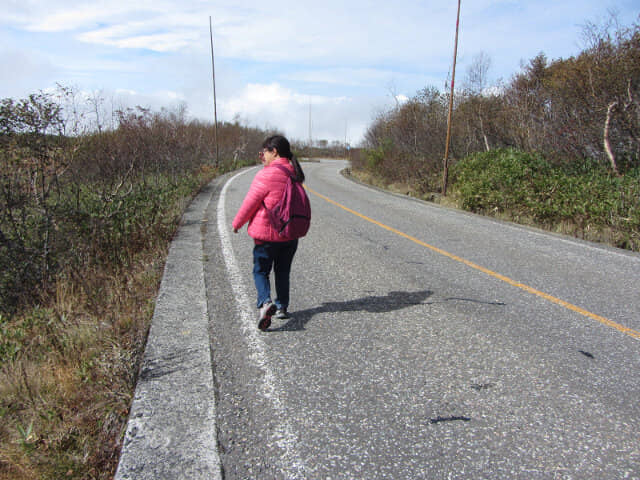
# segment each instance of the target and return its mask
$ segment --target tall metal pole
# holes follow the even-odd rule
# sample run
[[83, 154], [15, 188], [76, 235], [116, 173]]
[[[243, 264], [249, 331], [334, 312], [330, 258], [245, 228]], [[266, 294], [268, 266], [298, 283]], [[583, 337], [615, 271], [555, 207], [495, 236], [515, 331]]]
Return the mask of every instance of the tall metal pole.
[[348, 149], [347, 146], [347, 140], [348, 122], [346, 118], [345, 121], [345, 126], [344, 145], [344, 150], [345, 158], [347, 158]]
[[461, 0], [458, 0], [457, 14], [455, 38], [452, 74], [451, 85], [447, 126], [447, 130], [445, 150], [443, 176], [442, 193], [445, 197], [447, 193], [448, 173], [448, 159], [451, 136], [452, 113], [453, 107], [455, 77], [457, 54], [458, 38]]
[[216, 152], [215, 163], [216, 168], [219, 164], [219, 152], [218, 143], [217, 128], [218, 124], [217, 119], [216, 89], [215, 80], [215, 70], [214, 53], [213, 46], [212, 23], [211, 16], [209, 17], [210, 27], [211, 50], [212, 64], [213, 93], [214, 107], [214, 139]]
[[312, 134], [312, 124], [311, 105], [311, 97], [309, 97], [309, 124], [308, 128], [309, 132], [309, 146], [310, 148], [313, 147]]

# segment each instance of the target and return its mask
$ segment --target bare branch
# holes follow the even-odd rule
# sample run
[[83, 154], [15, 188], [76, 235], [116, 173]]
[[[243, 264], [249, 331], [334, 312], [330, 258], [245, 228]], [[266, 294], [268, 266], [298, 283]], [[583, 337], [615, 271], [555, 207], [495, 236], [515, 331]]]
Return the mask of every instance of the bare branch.
[[611, 116], [618, 103], [619, 102], [615, 101], [610, 103], [607, 110], [607, 114], [605, 122], [604, 131], [604, 147], [607, 155], [611, 164], [612, 169], [616, 175], [620, 176], [617, 166], [615, 156], [612, 150], [609, 137]]

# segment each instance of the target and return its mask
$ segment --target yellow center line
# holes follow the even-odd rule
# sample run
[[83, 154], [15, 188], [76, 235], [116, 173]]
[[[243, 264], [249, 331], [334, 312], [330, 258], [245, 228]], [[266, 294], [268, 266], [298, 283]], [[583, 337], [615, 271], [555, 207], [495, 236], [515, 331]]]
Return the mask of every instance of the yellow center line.
[[308, 191], [322, 199], [356, 216], [407, 239], [417, 244], [427, 248], [439, 254], [466, 265], [513, 286], [554, 303], [613, 328], [636, 339], [640, 339], [640, 332], [624, 326], [613, 321], [553, 296], [481, 266], [470, 261], [424, 242], [392, 227], [388, 226], [338, 203], [306, 186], [305, 187]]

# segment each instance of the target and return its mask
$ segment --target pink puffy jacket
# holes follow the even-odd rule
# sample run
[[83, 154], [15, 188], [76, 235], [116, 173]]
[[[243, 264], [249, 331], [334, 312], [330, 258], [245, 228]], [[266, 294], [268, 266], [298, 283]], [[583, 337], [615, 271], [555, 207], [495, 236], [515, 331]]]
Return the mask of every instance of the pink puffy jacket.
[[285, 166], [294, 174], [294, 168], [286, 158], [277, 158], [269, 165], [260, 170], [255, 176], [248, 192], [232, 223], [233, 229], [238, 230], [249, 220], [248, 235], [258, 242], [288, 241], [293, 239], [279, 235], [271, 225], [262, 202], [270, 209], [279, 201], [285, 188], [287, 177], [284, 172], [273, 165], [278, 164]]

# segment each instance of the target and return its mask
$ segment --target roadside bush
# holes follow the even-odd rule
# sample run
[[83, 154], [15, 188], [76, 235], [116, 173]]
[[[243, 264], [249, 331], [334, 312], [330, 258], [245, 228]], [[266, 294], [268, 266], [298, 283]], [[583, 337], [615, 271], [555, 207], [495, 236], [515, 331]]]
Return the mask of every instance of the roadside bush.
[[51, 292], [62, 269], [80, 274], [89, 264], [126, 265], [137, 252], [170, 235], [176, 220], [167, 215], [167, 208], [182, 198], [188, 198], [197, 188], [203, 177], [211, 178], [220, 172], [252, 162], [266, 133], [223, 122], [218, 131], [223, 156], [216, 162], [213, 127], [185, 120], [184, 111], [159, 113], [140, 108], [117, 112], [118, 128], [66, 136], [68, 118], [56, 96], [47, 94], [35, 94], [21, 100], [5, 99], [0, 102], [0, 313], [11, 314], [21, 303], [34, 304]]
[[[551, 224], [576, 220], [575, 233], [587, 235], [598, 229], [605, 234], [602, 241], [608, 241], [606, 229], [623, 229], [612, 234], [616, 245], [628, 244], [616, 236], [635, 238], [630, 228], [636, 213], [628, 210], [628, 196], [636, 193], [637, 171], [640, 166], [640, 26], [637, 19], [625, 28], [612, 13], [601, 25], [588, 22], [584, 28], [585, 48], [577, 56], [550, 61], [542, 51], [528, 62], [509, 80], [490, 86], [485, 82], [491, 59], [481, 53], [470, 66], [465, 88], [454, 95], [449, 151], [451, 164], [464, 158], [467, 165], [458, 172], [467, 179], [458, 186], [465, 207], [477, 211], [512, 215]], [[353, 172], [384, 186], [400, 183], [410, 193], [425, 198], [440, 191], [447, 126], [449, 97], [430, 86], [401, 102], [395, 94], [395, 107], [375, 116], [365, 134], [363, 145], [369, 161], [353, 161]], [[488, 156], [468, 157], [476, 152], [490, 152], [501, 148], [511, 148], [531, 155], [492, 153]], [[478, 169], [478, 178], [473, 180], [474, 168]], [[626, 177], [619, 181], [614, 176]]]
[[21, 100], [0, 100], [0, 479], [112, 479], [131, 399], [168, 247], [186, 205], [200, 189], [221, 172], [254, 163], [265, 132], [224, 123], [218, 130], [223, 154], [216, 163], [213, 127], [185, 120], [181, 112], [154, 113], [141, 108], [120, 113], [118, 128], [86, 132], [67, 127], [64, 113], [53, 95], [40, 94]]
[[541, 156], [512, 150], [497, 150], [493, 151], [474, 154], [459, 162], [452, 169], [451, 176], [454, 188], [458, 193], [462, 208], [471, 211], [481, 213], [488, 213], [509, 210], [515, 213], [519, 210], [526, 211], [538, 196], [538, 190], [541, 180], [550, 173], [551, 167]]
[[607, 242], [619, 247], [640, 251], [640, 175], [638, 169], [629, 172], [623, 177], [612, 174], [608, 169], [588, 162], [580, 166], [554, 166], [541, 155], [509, 150], [499, 150], [472, 155], [456, 164], [452, 170], [453, 191], [459, 204], [463, 209], [481, 214], [498, 215], [509, 219], [535, 224], [548, 229], [563, 230], [583, 238], [595, 240], [605, 238]]

